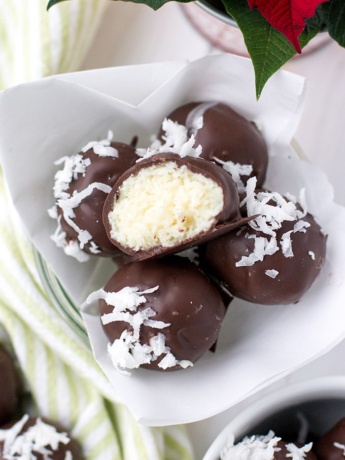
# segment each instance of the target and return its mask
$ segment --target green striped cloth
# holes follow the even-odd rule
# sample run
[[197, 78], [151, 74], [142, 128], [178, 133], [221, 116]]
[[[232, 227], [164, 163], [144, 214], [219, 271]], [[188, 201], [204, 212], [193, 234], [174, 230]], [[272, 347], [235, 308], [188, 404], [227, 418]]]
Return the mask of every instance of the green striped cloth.
[[[123, 404], [110, 402], [111, 385], [93, 359], [91, 350], [67, 324], [55, 309], [43, 289], [36, 266], [33, 248], [24, 233], [19, 219], [8, 195], [3, 175], [0, 168], [0, 329], [6, 332], [0, 335], [9, 342], [17, 358], [39, 414], [61, 423], [80, 441], [87, 460], [191, 460], [194, 455], [184, 426], [158, 427], [146, 427], [137, 423]], [[104, 0], [73, 0], [56, 5], [47, 13], [45, 0], [0, 0], [0, 32], [1, 36], [0, 57], [0, 84], [2, 89], [17, 84], [57, 73], [70, 72], [78, 69], [96, 32], [108, 2]]]

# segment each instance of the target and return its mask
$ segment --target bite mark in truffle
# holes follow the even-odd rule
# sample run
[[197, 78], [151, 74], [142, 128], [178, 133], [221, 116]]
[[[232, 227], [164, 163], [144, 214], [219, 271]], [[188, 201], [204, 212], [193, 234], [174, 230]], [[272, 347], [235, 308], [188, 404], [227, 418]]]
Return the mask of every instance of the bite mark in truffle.
[[214, 237], [218, 232], [224, 233], [248, 220], [241, 221], [238, 193], [232, 178], [215, 164], [203, 159], [187, 157], [182, 158], [174, 154], [159, 154], [135, 164], [121, 176], [106, 199], [103, 212], [104, 224], [110, 240], [122, 251], [130, 255], [136, 255], [139, 260], [178, 252]]

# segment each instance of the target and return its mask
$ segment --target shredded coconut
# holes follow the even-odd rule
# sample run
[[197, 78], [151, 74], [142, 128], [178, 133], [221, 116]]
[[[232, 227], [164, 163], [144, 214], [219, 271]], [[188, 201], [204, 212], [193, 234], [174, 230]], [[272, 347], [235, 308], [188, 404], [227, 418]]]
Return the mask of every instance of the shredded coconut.
[[343, 451], [343, 456], [345, 456], [345, 445], [337, 442], [335, 442], [333, 443], [334, 447], [344, 450]]
[[234, 444], [233, 436], [229, 441], [228, 445], [223, 450], [220, 456], [221, 460], [273, 460], [275, 452], [281, 450], [277, 445], [281, 438], [275, 436], [274, 432], [270, 431], [267, 435], [261, 436], [255, 436], [245, 437], [241, 442]]
[[[22, 433], [23, 427], [29, 419], [29, 415], [25, 415], [19, 421], [10, 428], [0, 430], [0, 441], [4, 441], [2, 455], [7, 460], [32, 460], [37, 457], [33, 453], [41, 454], [44, 459], [49, 459], [51, 454], [58, 450], [59, 443], [68, 444], [70, 440], [66, 433], [61, 433], [57, 431], [55, 427], [44, 422], [39, 417], [35, 424]], [[69, 457], [65, 458], [72, 458], [70, 453]]]
[[163, 142], [156, 139], [148, 149], [137, 149], [136, 152], [141, 158], [137, 162], [160, 153], [172, 153], [177, 154], [182, 158], [188, 156], [195, 157], [199, 157], [202, 151], [201, 145], [194, 149], [195, 138], [194, 135], [188, 136], [188, 132], [186, 127], [175, 122], [169, 119], [164, 119], [162, 126], [162, 130], [166, 133], [162, 136]]
[[280, 272], [274, 269], [269, 269], [265, 271], [265, 274], [270, 277], [274, 279], [275, 278], [278, 276], [279, 273]]
[[297, 447], [294, 443], [290, 443], [286, 445], [286, 447], [288, 452], [285, 457], [291, 458], [293, 460], [303, 460], [308, 452], [310, 451], [312, 447], [312, 443], [307, 444], [301, 447]]
[[308, 255], [310, 256], [312, 260], [315, 260], [316, 258], [315, 253], [312, 251], [308, 251]]
[[110, 129], [108, 132], [107, 138], [99, 141], [92, 141], [85, 145], [81, 150], [84, 153], [91, 149], [93, 149], [94, 153], [102, 157], [118, 157], [118, 150], [114, 148], [111, 146], [111, 142], [113, 139], [113, 133]]
[[232, 177], [238, 189], [241, 193], [245, 191], [245, 186], [242, 180], [241, 176], [249, 176], [253, 171], [252, 165], [241, 164], [239, 163], [235, 163], [231, 161], [223, 161], [217, 158], [213, 159], [222, 166], [224, 170], [228, 172]]
[[[244, 266], [250, 266], [258, 261], [262, 261], [266, 255], [271, 255], [279, 250], [279, 245], [284, 256], [288, 258], [293, 256], [292, 242], [291, 237], [292, 233], [301, 232], [306, 232], [310, 224], [303, 219], [307, 213], [305, 198], [305, 190], [301, 189], [299, 202], [301, 210], [298, 205], [295, 197], [290, 194], [288, 199], [277, 192], [261, 191], [257, 193], [255, 190], [256, 186], [256, 178], [252, 177], [247, 181], [245, 198], [241, 201], [241, 206], [246, 205], [248, 216], [258, 216], [249, 222], [249, 226], [256, 231], [271, 237], [269, 241], [265, 236], [251, 235], [247, 237], [255, 240], [253, 253], [243, 257], [235, 264], [237, 267]], [[277, 232], [286, 221], [295, 222], [293, 230], [285, 232], [282, 236], [278, 246], [277, 236]]]
[[[222, 460], [273, 460], [276, 452], [282, 450], [278, 445], [281, 438], [276, 436], [272, 430], [266, 435], [254, 435], [249, 437], [245, 437], [243, 440], [236, 444], [234, 444], [234, 437], [231, 436], [228, 443], [221, 453], [220, 458]], [[312, 447], [312, 443], [299, 447], [292, 443], [286, 444], [287, 453], [286, 456], [294, 460], [303, 460]]]
[[108, 343], [108, 351], [113, 364], [116, 369], [125, 374], [129, 375], [128, 371], [139, 367], [144, 364], [148, 364], [156, 360], [160, 356], [165, 355], [158, 366], [164, 369], [178, 365], [184, 368], [193, 365], [190, 361], [184, 360], [178, 361], [173, 355], [170, 349], [165, 343], [165, 335], [159, 332], [150, 339], [149, 344], [142, 344], [140, 341], [140, 330], [142, 326], [150, 327], [159, 330], [170, 326], [170, 323], [150, 319], [157, 313], [150, 307], [138, 311], [138, 307], [147, 301], [145, 294], [153, 293], [159, 289], [159, 285], [140, 292], [139, 287], [127, 286], [117, 292], [108, 292], [102, 289], [94, 292], [87, 297], [87, 304], [102, 299], [109, 305], [114, 307], [112, 312], [102, 315], [101, 320], [103, 325], [118, 321], [127, 322], [132, 329], [132, 332], [127, 329], [122, 332], [121, 336], [112, 343]]

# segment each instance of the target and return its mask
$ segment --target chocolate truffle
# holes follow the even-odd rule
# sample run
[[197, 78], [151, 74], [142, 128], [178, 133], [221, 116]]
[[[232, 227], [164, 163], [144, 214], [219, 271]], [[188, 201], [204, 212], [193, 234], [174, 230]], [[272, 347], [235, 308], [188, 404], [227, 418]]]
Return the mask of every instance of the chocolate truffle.
[[19, 459], [29, 458], [39, 460], [68, 460], [66, 459], [81, 460], [84, 458], [81, 450], [77, 442], [73, 439], [57, 425], [45, 420], [24, 415], [19, 421], [1, 427], [0, 432], [0, 460]]
[[299, 446], [293, 443], [287, 443], [279, 437], [275, 435], [273, 431], [271, 431], [266, 435], [254, 435], [245, 437], [239, 442], [235, 444], [231, 440], [229, 443], [223, 450], [220, 456], [220, 460], [254, 460], [258, 459], [273, 460], [287, 460], [292, 458], [296, 460], [316, 460], [315, 455], [311, 452], [312, 442], [303, 446]]
[[102, 212], [105, 198], [120, 175], [127, 169], [139, 158], [136, 154], [134, 147], [123, 143], [111, 142], [111, 134], [107, 139], [97, 142], [91, 142], [84, 147], [81, 152], [70, 157], [64, 157], [56, 163], [63, 164], [63, 169], [57, 172], [55, 176], [54, 193], [56, 204], [50, 211], [51, 216], [58, 219], [58, 228], [52, 238], [58, 246], [63, 248], [65, 253], [74, 257], [81, 261], [88, 260], [90, 254], [111, 257], [118, 254], [118, 250], [108, 239], [102, 220]]
[[[233, 177], [240, 189], [244, 186], [249, 177], [256, 176], [258, 187], [262, 186], [265, 180], [268, 162], [268, 151], [266, 143], [261, 133], [255, 124], [244, 117], [224, 103], [213, 101], [214, 102], [189, 103], [178, 108], [166, 118], [186, 127], [189, 137], [193, 135], [195, 139], [194, 145], [196, 148], [200, 145], [202, 149], [200, 157], [215, 161], [222, 165]], [[166, 137], [166, 132], [162, 128], [158, 136], [164, 141]]]
[[313, 450], [315, 454], [319, 460], [343, 460], [345, 456], [345, 418], [340, 420], [327, 432], [315, 443]]
[[0, 425], [9, 422], [15, 415], [19, 407], [20, 391], [20, 379], [12, 357], [2, 345], [0, 345], [0, 417]]
[[238, 191], [231, 177], [221, 167], [204, 159], [188, 157], [181, 158], [178, 154], [167, 154], [161, 153], [138, 162], [124, 173], [116, 183], [106, 199], [103, 212], [103, 219], [110, 241], [126, 254], [135, 256], [140, 260], [175, 253], [198, 244], [240, 225], [242, 221], [240, 217]]
[[281, 304], [290, 304], [298, 301], [309, 289], [319, 274], [324, 264], [326, 251], [326, 237], [312, 215], [308, 213], [295, 202], [275, 192], [263, 192], [252, 192], [247, 201], [248, 215], [259, 214], [245, 227], [235, 230], [228, 234], [209, 242], [204, 250], [204, 263], [208, 268], [229, 290], [233, 296], [255, 303], [268, 305]]
[[98, 300], [102, 326], [109, 341], [108, 349], [113, 363], [117, 369], [127, 371], [140, 367], [156, 370], [177, 370], [191, 366], [216, 342], [225, 313], [225, 307], [218, 289], [214, 285], [199, 268], [186, 258], [174, 256], [164, 258], [130, 263], [120, 268], [110, 279], [104, 288], [90, 295], [87, 302]]

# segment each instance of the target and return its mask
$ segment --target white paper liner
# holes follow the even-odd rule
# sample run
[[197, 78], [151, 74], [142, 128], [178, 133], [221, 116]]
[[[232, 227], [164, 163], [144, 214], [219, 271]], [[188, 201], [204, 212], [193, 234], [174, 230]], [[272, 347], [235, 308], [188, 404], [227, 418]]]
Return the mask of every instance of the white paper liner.
[[48, 217], [47, 210], [53, 203], [52, 185], [55, 172], [54, 160], [79, 151], [88, 141], [105, 137], [108, 129], [112, 129], [116, 140], [129, 142], [133, 135], [139, 135], [140, 146], [146, 146], [152, 133], [156, 133], [164, 117], [176, 107], [186, 102], [198, 100], [218, 100], [229, 103], [235, 109], [258, 124], [267, 142], [271, 156], [267, 186], [282, 193], [289, 192], [297, 195], [302, 187], [306, 188], [308, 205], [328, 234], [327, 263], [321, 275], [307, 295], [296, 305], [271, 307], [259, 306], [235, 299], [230, 305], [215, 354], [208, 352], [193, 368], [176, 372], [157, 372], [141, 369], [134, 371], [130, 377], [119, 374], [112, 366], [106, 351], [107, 341], [101, 330], [99, 318], [85, 312], [83, 316], [88, 330], [95, 357], [114, 385], [114, 394], [128, 406], [139, 421], [151, 425], [167, 425], [201, 420], [229, 408], [254, 391], [325, 353], [345, 336], [345, 324], [343, 317], [345, 240], [344, 235], [345, 213], [343, 208], [333, 203], [332, 189], [325, 176], [311, 165], [296, 158], [290, 143], [300, 118], [303, 100], [304, 81], [301, 77], [280, 71], [270, 81], [258, 102], [255, 98], [253, 69], [250, 60], [229, 55], [207, 56], [191, 63], [164, 63], [91, 71], [51, 78], [9, 89], [0, 95], [0, 154], [10, 193], [32, 241], [52, 268], [68, 294], [79, 307], [90, 292], [103, 286], [113, 272], [112, 263], [97, 258], [82, 264], [65, 255], [50, 239], [57, 223]]

